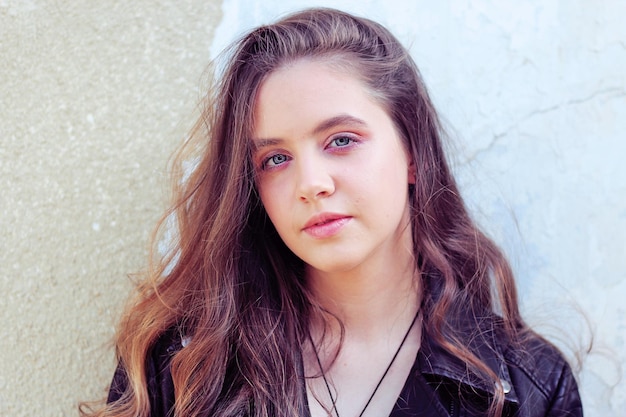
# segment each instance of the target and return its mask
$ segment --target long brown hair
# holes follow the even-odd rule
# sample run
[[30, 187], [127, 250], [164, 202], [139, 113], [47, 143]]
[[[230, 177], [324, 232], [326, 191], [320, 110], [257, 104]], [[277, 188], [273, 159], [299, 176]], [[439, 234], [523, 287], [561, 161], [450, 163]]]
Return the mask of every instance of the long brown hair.
[[[176, 328], [192, 341], [174, 356], [171, 368], [176, 394], [175, 415], [188, 417], [246, 415], [297, 416], [307, 400], [299, 382], [302, 377], [300, 352], [309, 322], [316, 308], [303, 282], [303, 263], [281, 242], [257, 195], [250, 154], [254, 104], [260, 84], [276, 69], [298, 59], [319, 59], [351, 70], [364, 84], [393, 120], [411, 156], [417, 174], [416, 183], [409, 189], [415, 256], [425, 290], [423, 305], [424, 333], [428, 337], [468, 364], [468, 370], [497, 388], [491, 402], [490, 415], [498, 415], [502, 411], [504, 396], [495, 374], [468, 349], [455, 321], [457, 306], [462, 306], [477, 323], [488, 313], [498, 312], [508, 336], [515, 338], [524, 327], [520, 317], [511, 270], [498, 248], [477, 228], [468, 213], [447, 164], [442, 145], [442, 128], [418, 70], [408, 52], [389, 31], [375, 22], [330, 9], [309, 9], [251, 31], [231, 47], [225, 67], [217, 70], [217, 84], [208, 92], [203, 113], [178, 159], [180, 167], [175, 185], [175, 202], [162, 223], [176, 219], [170, 251], [164, 256], [155, 256], [156, 261], [124, 316], [116, 338], [117, 355], [129, 379], [127, 391], [120, 399], [94, 415], [103, 416], [149, 416], [145, 362], [155, 342], [169, 329]], [[192, 161], [193, 167], [184, 169], [182, 161]]]

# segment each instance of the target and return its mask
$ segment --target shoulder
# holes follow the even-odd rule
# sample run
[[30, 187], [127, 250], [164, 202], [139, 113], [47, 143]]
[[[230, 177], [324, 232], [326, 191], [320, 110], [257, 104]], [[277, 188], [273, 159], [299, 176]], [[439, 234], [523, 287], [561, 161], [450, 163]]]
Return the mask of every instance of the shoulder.
[[503, 355], [511, 380], [512, 389], [515, 389], [518, 398], [538, 406], [542, 405], [541, 409], [548, 410], [545, 416], [582, 416], [582, 406], [576, 381], [570, 366], [560, 351], [552, 344], [532, 331], [525, 331], [519, 339], [514, 341], [503, 338], [497, 339], [505, 342], [501, 348]]
[[[505, 330], [501, 319], [490, 313], [476, 320], [465, 317], [459, 321], [459, 340], [463, 341], [467, 348], [497, 376], [505, 394], [505, 415], [513, 414], [520, 417], [582, 417], [582, 408], [575, 379], [568, 363], [557, 348], [535, 333], [529, 330], [512, 337]], [[495, 388], [486, 380], [473, 372], [463, 359], [455, 356], [432, 341], [426, 334], [422, 341], [422, 348], [418, 357], [421, 372], [429, 377], [436, 384], [448, 387], [452, 397], [457, 396], [453, 393], [467, 392], [471, 403], [479, 403], [495, 394]]]
[[[147, 385], [147, 393], [149, 398], [151, 410], [151, 416], [155, 417], [160, 416], [168, 416], [174, 405], [174, 388], [171, 373], [171, 362], [176, 353], [180, 351], [186, 344], [186, 340], [177, 329], [170, 329], [161, 335], [150, 350], [145, 361], [145, 374]], [[127, 373], [122, 363], [120, 362], [115, 372], [110, 388], [107, 402], [110, 403], [120, 400], [129, 387], [129, 382]]]
[[174, 406], [175, 397], [174, 394], [174, 387], [171, 372], [171, 362], [175, 355], [186, 345], [184, 337], [177, 328], [172, 328], [166, 332], [157, 340], [150, 353], [148, 361], [146, 365], [146, 374], [148, 386], [148, 393], [153, 415], [169, 415]]

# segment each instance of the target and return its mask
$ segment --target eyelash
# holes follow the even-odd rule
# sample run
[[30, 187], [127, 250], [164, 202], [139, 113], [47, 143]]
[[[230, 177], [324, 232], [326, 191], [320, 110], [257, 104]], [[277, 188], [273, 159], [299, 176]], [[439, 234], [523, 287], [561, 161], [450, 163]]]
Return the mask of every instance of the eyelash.
[[[279, 166], [283, 164], [291, 159], [290, 157], [284, 154], [280, 153], [276, 153], [262, 160], [260, 167], [261, 171], [270, 170]], [[356, 139], [350, 136], [346, 135], [343, 135], [332, 138], [326, 148], [345, 148], [358, 141]], [[274, 165], [269, 165], [276, 157], [280, 157], [284, 157], [284, 161], [276, 163], [274, 160]], [[337, 144], [337, 140], [347, 140], [347, 143], [343, 144]]]
[[[345, 135], [341, 135], [343, 136], [339, 136], [332, 139], [327, 147], [331, 147], [340, 148], [348, 146], [356, 141], [353, 137]], [[349, 140], [347, 141], [349, 142], [344, 145], [330, 146], [334, 143], [339, 140]]]
[[[280, 165], [286, 162], [290, 159], [287, 155], [279, 153], [270, 156], [264, 159], [261, 164], [261, 169], [264, 170], [271, 169]], [[275, 165], [268, 167], [268, 164], [275, 158], [280, 156], [284, 157], [284, 161]]]

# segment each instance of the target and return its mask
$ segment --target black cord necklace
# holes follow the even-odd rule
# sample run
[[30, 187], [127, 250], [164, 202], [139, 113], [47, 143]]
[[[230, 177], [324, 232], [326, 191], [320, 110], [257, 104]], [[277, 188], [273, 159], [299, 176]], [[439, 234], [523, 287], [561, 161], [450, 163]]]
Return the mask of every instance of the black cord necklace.
[[[362, 417], [365, 411], [370, 404], [375, 395], [396, 359], [405, 343], [420, 313], [421, 309], [418, 309], [414, 317], [401, 342], [386, 369], [367, 401], [365, 405], [358, 416], [358, 417]], [[332, 408], [329, 415], [332, 416], [332, 411], [334, 410], [336, 417], [340, 417], [336, 404], [336, 399], [333, 395], [329, 383], [327, 379], [316, 348], [309, 333], [309, 338], [321, 373], [332, 404]]]

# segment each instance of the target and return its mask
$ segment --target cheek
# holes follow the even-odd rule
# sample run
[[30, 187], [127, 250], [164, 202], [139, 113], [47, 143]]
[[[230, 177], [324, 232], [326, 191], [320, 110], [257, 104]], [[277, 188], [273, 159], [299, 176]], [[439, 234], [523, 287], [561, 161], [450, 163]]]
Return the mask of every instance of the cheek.
[[286, 219], [285, 213], [286, 209], [284, 200], [286, 194], [279, 189], [281, 188], [274, 184], [266, 181], [257, 186], [261, 202], [268, 216], [274, 225], [276, 229], [280, 229], [281, 224], [276, 223], [280, 223], [280, 219]]
[[376, 196], [374, 196], [376, 206], [387, 215], [394, 217], [399, 213], [403, 211], [408, 202], [409, 184], [411, 180], [409, 175], [408, 164], [401, 158], [396, 157], [388, 159], [385, 164], [381, 164], [378, 168], [378, 174], [377, 178], [371, 178], [372, 183], [376, 184]]
[[273, 210], [273, 201], [274, 199], [272, 197], [273, 193], [269, 192], [268, 193], [267, 187], [259, 186], [261, 187], [258, 187], [259, 196], [262, 204], [265, 210], [268, 214], [270, 217]]

